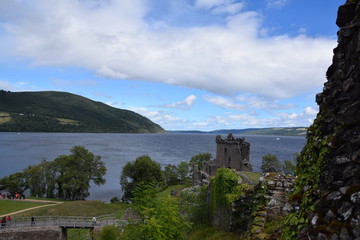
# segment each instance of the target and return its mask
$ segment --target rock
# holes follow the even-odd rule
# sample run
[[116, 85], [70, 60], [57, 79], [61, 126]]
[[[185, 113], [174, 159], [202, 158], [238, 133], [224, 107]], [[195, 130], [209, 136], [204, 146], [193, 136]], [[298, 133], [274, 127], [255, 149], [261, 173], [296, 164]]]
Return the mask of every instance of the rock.
[[331, 235], [330, 240], [338, 240], [339, 239], [337, 235], [336, 234], [332, 234], [334, 235]]
[[349, 187], [350, 186], [345, 186], [343, 187], [342, 187], [338, 190], [343, 194], [345, 194], [347, 190]]
[[285, 212], [289, 213], [293, 211], [293, 209], [292, 205], [287, 202], [286, 202], [282, 210], [284, 212]]
[[353, 203], [360, 204], [360, 191], [358, 192], [357, 192], [351, 195], [350, 198], [350, 199]]
[[360, 236], [360, 218], [359, 214], [356, 218], [352, 218], [350, 221], [350, 225], [352, 228], [352, 233], [353, 233], [355, 237], [359, 238]]
[[350, 216], [352, 213], [354, 207], [351, 203], [347, 202], [343, 202], [343, 203], [341, 207], [338, 211], [338, 213], [345, 219], [343, 220], [347, 220]]
[[349, 235], [347, 228], [346, 230], [346, 227], [342, 227], [340, 235], [339, 234], [340, 239], [348, 240], [353, 238]]
[[340, 198], [344, 195], [339, 191], [335, 191], [335, 192], [330, 193], [327, 197], [326, 199], [330, 201], [336, 201], [340, 199], [342, 199]]
[[337, 218], [336, 217], [336, 216], [334, 212], [330, 209], [329, 209], [326, 214], [325, 217], [324, 221], [325, 220], [327, 222], [329, 222]]
[[316, 236], [316, 240], [328, 240], [327, 236], [326, 235], [322, 233], [318, 233], [317, 238]]
[[312, 219], [311, 218], [311, 223], [312, 225], [316, 225], [318, 219], [318, 215], [314, 215]]
[[337, 156], [335, 159], [335, 164], [342, 164], [350, 162], [350, 159], [344, 156]]

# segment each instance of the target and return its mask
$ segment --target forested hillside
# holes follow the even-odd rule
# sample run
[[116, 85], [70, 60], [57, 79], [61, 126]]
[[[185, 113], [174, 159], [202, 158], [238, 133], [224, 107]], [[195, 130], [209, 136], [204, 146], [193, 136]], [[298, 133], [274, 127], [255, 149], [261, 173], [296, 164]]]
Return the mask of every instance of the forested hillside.
[[165, 132], [162, 128], [148, 119], [132, 111], [115, 108], [100, 102], [96, 102], [81, 96], [63, 92], [48, 91], [38, 92], [14, 92], [0, 91], [0, 131], [37, 132], [105, 132], [128, 133], [150, 133]]

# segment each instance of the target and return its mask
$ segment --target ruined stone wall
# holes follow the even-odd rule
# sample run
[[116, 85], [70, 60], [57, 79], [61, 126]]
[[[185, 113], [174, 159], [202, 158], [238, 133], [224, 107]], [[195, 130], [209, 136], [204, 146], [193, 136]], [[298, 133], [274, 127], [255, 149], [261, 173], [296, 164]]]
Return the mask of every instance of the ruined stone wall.
[[4, 228], [0, 230], [0, 240], [19, 240], [17, 239], [26, 240], [65, 240], [67, 239], [66, 230], [64, 231], [59, 227], [54, 227], [45, 226], [41, 227], [21, 228]]
[[[310, 207], [306, 215], [308, 223], [298, 235], [298, 239], [355, 239], [360, 238], [360, 4], [359, 0], [348, 0], [338, 11], [338, 17], [336, 23], [340, 28], [338, 32], [338, 45], [334, 50], [333, 61], [326, 74], [328, 80], [324, 86], [323, 92], [317, 95], [316, 101], [319, 105], [320, 111], [314, 123], [309, 129], [307, 146], [305, 146], [306, 151], [302, 153], [302, 158], [297, 165], [304, 167], [299, 169], [300, 174], [311, 173], [312, 166], [305, 162], [309, 161], [317, 162], [315, 171], [320, 171], [318, 182], [310, 180], [317, 177], [309, 174], [307, 180], [299, 176], [304, 180], [297, 182], [304, 194], [300, 200], [300, 204], [306, 205], [306, 201], [313, 201], [314, 211]], [[311, 194], [307, 189], [312, 189]]]
[[[224, 139], [223, 140], [219, 134], [216, 138], [217, 147], [215, 163], [217, 166], [234, 169], [238, 171], [252, 171], [251, 165], [249, 161], [250, 157], [250, 144], [241, 138], [234, 138], [230, 133], [227, 138]], [[210, 174], [213, 176], [214, 174]]]
[[[260, 178], [257, 184], [243, 196], [233, 203], [230, 209], [222, 207], [215, 210], [211, 220], [212, 225], [227, 231], [231, 231], [238, 234], [242, 234], [247, 232], [253, 236], [253, 239], [257, 239], [256, 236], [263, 233], [265, 224], [278, 219], [283, 216], [294, 210], [290, 203], [288, 201], [288, 195], [293, 189], [296, 177], [279, 173], [265, 173]], [[211, 183], [208, 189], [208, 206], [211, 202]], [[242, 176], [242, 172], [237, 173]], [[243, 182], [245, 179], [241, 177]]]

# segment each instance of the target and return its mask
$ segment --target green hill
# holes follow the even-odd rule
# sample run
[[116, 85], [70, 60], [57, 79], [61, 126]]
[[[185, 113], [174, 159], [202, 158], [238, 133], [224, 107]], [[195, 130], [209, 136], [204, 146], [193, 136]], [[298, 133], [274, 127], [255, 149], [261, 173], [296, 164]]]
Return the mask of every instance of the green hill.
[[119, 109], [112, 107], [100, 102], [96, 102], [81, 96], [63, 92], [48, 91], [38, 92], [14, 92], [0, 91], [0, 131], [27, 132], [103, 132], [126, 133], [153, 133], [164, 132], [163, 128], [144, 117], [138, 114], [128, 110]]
[[256, 135], [268, 135], [289, 136], [306, 136], [306, 127], [279, 127], [275, 128], [257, 128], [241, 129], [237, 129], [217, 130], [213, 131], [210, 133], [223, 134], [229, 134], [227, 133], [231, 132], [234, 134]]

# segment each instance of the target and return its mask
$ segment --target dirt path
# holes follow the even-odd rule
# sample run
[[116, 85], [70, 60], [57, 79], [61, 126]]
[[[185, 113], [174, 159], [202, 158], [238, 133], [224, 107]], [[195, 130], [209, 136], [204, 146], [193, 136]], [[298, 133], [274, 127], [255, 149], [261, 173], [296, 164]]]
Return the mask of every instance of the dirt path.
[[[37, 206], [20, 210], [15, 212], [8, 213], [1, 215], [0, 216], [1, 217], [7, 216], [10, 215], [10, 216], [13, 215], [24, 212], [35, 209], [44, 207], [53, 206], [57, 204], [61, 204], [64, 202], [54, 201], [41, 200], [31, 199], [20, 200], [16, 199], [9, 200], [11, 201], [18, 201], [20, 202], [24, 201], [28, 202], [45, 203], [52, 203], [54, 204], [49, 204]], [[5, 199], [1, 199], [0, 201], [3, 200], [7, 200]]]

